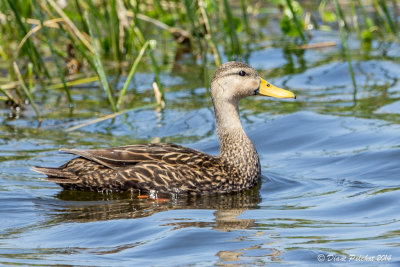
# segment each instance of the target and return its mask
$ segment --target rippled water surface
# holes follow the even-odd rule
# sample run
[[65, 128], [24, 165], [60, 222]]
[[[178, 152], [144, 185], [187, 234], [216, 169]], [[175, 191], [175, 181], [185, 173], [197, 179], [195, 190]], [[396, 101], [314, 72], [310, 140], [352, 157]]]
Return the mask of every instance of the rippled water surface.
[[[166, 108], [159, 112], [153, 107], [135, 109], [117, 117], [70, 132], [64, 130], [107, 111], [106, 103], [92, 103], [97, 99], [93, 94], [103, 94], [97, 87], [77, 88], [74, 92], [75, 101], [92, 104], [81, 105], [72, 118], [56, 95], [45, 98], [41, 103], [45, 119], [40, 129], [28, 106], [19, 119], [8, 119], [8, 109], [3, 106], [0, 130], [0, 262], [5, 265], [75, 265], [108, 266], [134, 265], [143, 266], [202, 266], [232, 264], [253, 265], [280, 264], [298, 266], [318, 265], [322, 261], [333, 266], [342, 264], [376, 266], [383, 264], [400, 266], [400, 119], [400, 65], [397, 58], [399, 47], [377, 45], [368, 59], [354, 61], [358, 89], [353, 88], [346, 63], [336, 59], [340, 53], [340, 47], [311, 50], [294, 54], [266, 43], [264, 47], [256, 47], [249, 57], [249, 63], [255, 66], [263, 77], [278, 85], [296, 91], [297, 101], [280, 101], [259, 97], [242, 100], [241, 113], [244, 126], [260, 154], [263, 176], [260, 186], [239, 194], [192, 198], [180, 197], [168, 200], [139, 199], [133, 195], [64, 191], [57, 185], [41, 180], [42, 176], [29, 170], [33, 165], [58, 166], [73, 157], [56, 151], [61, 147], [92, 148], [151, 142], [174, 142], [217, 154], [218, 148], [213, 113], [206, 88], [202, 84], [202, 69], [193, 62], [182, 62], [182, 68], [164, 72], [162, 79], [166, 87]], [[143, 103], [152, 103], [151, 74], [139, 73], [135, 79], [135, 93]]]

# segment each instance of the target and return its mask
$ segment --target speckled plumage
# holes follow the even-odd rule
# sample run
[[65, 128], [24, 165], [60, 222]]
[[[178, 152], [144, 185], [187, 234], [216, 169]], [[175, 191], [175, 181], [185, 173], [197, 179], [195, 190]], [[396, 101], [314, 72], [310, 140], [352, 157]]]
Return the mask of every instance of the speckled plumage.
[[[260, 78], [254, 69], [245, 64], [238, 62], [229, 62], [224, 64], [215, 72], [211, 84], [211, 94], [216, 116], [217, 129], [220, 142], [220, 152], [219, 156], [213, 156], [194, 149], [172, 144], [156, 144], [134, 145], [104, 149], [86, 150], [62, 149], [61, 151], [80, 156], [57, 168], [36, 167], [32, 170], [48, 175], [47, 180], [52, 181], [67, 189], [103, 191], [108, 190], [118, 191], [133, 190], [147, 191], [154, 190], [161, 193], [184, 194], [202, 194], [225, 193], [238, 191], [252, 187], [258, 183], [261, 173], [258, 155], [254, 145], [244, 132], [239, 119], [238, 105], [241, 98], [255, 94], [260, 86]], [[246, 75], [239, 75], [239, 71], [245, 71]]]

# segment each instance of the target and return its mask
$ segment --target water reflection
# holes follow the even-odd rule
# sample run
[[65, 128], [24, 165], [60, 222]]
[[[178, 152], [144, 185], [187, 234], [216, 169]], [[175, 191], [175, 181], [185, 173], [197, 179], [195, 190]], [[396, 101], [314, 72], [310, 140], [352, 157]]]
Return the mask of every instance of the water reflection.
[[[175, 210], [213, 210], [214, 219], [207, 217], [197, 220], [191, 218], [192, 216], [167, 220], [159, 225], [158, 228], [167, 227], [171, 230], [180, 232], [179, 230], [195, 228], [206, 228], [222, 232], [226, 232], [258, 228], [254, 219], [240, 218], [244, 211], [251, 209], [257, 209], [261, 199], [260, 190], [261, 184], [247, 191], [223, 195], [204, 196], [202, 197], [195, 196], [171, 198], [167, 199], [140, 199], [137, 195], [130, 192], [118, 193], [108, 193], [86, 192], [64, 190], [59, 192], [55, 197], [61, 201], [56, 203], [55, 213], [50, 220], [54, 224], [64, 224], [70, 222], [74, 222], [85, 223], [112, 220], [135, 219], [149, 217], [161, 212]], [[251, 251], [259, 253], [269, 257], [274, 257], [281, 252], [263, 248], [263, 244], [255, 244], [252, 241], [250, 246], [232, 250], [224, 250], [216, 251], [216, 255], [219, 259], [218, 265], [223, 265], [229, 262], [240, 262], [245, 255]], [[140, 243], [130, 242], [111, 249], [97, 249], [95, 253], [99, 255], [119, 253], [137, 247]], [[243, 233], [236, 241], [244, 241], [253, 239], [248, 233]], [[264, 235], [262, 231], [251, 231], [252, 235], [260, 237]]]
[[[119, 193], [109, 193], [87, 192], [63, 190], [55, 196], [63, 202], [57, 202], [57, 213], [53, 219], [60, 222], [68, 221], [83, 222], [99, 221], [117, 219], [126, 219], [147, 217], [159, 212], [178, 209], [209, 209], [214, 210], [215, 222], [203, 226], [223, 231], [227, 231], [235, 229], [246, 229], [254, 225], [254, 220], [240, 219], [236, 218], [244, 211], [250, 209], [256, 209], [261, 201], [259, 189], [261, 184], [247, 191], [223, 195], [201, 196], [180, 196], [173, 198], [146, 199], [138, 198], [137, 194], [129, 192]], [[182, 228], [195, 226], [200, 228], [202, 225], [196, 222], [177, 222], [169, 225], [174, 225], [175, 228]]]

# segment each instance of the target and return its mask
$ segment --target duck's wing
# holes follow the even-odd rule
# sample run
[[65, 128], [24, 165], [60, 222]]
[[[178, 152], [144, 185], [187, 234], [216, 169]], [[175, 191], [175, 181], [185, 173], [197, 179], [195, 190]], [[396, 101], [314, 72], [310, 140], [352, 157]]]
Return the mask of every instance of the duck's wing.
[[86, 150], [62, 149], [61, 151], [81, 156], [70, 161], [58, 168], [47, 168], [37, 167], [33, 169], [49, 176], [47, 180], [55, 182], [68, 189], [100, 190], [111, 189], [121, 190], [136, 189], [147, 191], [152, 190], [165, 193], [195, 193], [227, 190], [224, 182], [220, 184], [226, 173], [228, 166], [217, 157], [212, 156], [197, 150], [172, 144], [150, 144], [148, 145], [135, 145], [104, 149]]
[[113, 148], [87, 150], [65, 149], [60, 149], [60, 151], [67, 153], [74, 154], [113, 169], [136, 164], [147, 161], [161, 161], [170, 162], [174, 164], [184, 163], [191, 157], [195, 155], [210, 156], [197, 150], [173, 144], [167, 144], [163, 143], [161, 144], [132, 145]]
[[232, 184], [227, 182], [227, 177], [235, 171], [221, 158], [212, 156], [197, 150], [171, 144], [151, 144], [149, 145], [135, 145], [105, 149], [85, 150], [63, 149], [62, 151], [80, 156], [57, 168], [36, 167], [32, 170], [48, 175], [47, 180], [55, 182], [68, 189], [93, 190], [121, 190], [136, 189], [148, 191], [153, 190], [166, 193], [186, 193], [227, 192], [231, 190]]
[[119, 176], [123, 178], [122, 186], [125, 190], [131, 188], [135, 188], [147, 191], [152, 190], [162, 193], [182, 193], [199, 194], [209, 192], [225, 192], [229, 190], [229, 183], [227, 183], [225, 168], [219, 161], [214, 158], [206, 156], [202, 157], [198, 154], [198, 158], [187, 160], [185, 164], [172, 164], [175, 162], [157, 161], [147, 161], [139, 163], [132, 167], [119, 168], [118, 172]]

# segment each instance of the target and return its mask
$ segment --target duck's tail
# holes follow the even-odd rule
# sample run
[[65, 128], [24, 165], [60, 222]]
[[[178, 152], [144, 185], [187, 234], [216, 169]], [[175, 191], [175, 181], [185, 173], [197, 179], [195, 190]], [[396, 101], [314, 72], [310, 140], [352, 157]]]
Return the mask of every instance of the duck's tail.
[[59, 168], [55, 168], [43, 167], [36, 166], [32, 168], [31, 169], [31, 170], [44, 174], [48, 176], [49, 177], [45, 178], [46, 180], [60, 184], [71, 184], [79, 182], [79, 177], [74, 173], [70, 171]]

